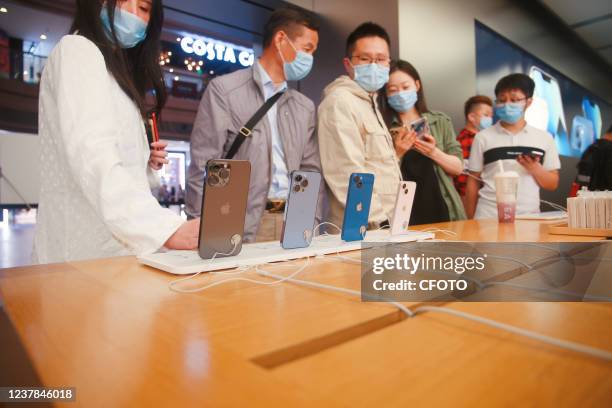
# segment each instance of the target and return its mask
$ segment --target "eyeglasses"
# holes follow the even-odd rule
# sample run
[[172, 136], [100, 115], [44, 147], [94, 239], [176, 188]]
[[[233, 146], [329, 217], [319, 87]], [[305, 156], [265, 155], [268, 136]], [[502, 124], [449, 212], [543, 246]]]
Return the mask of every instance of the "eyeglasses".
[[510, 100], [500, 100], [496, 99], [494, 102], [496, 106], [500, 106], [505, 104], [508, 103], [519, 103], [528, 99], [527, 97], [523, 98], [510, 98]]
[[391, 61], [389, 57], [385, 57], [379, 56], [374, 58], [369, 56], [363, 55], [354, 55], [350, 57], [353, 58], [351, 59], [356, 58], [360, 65], [361, 64], [371, 64], [373, 63], [384, 66], [389, 66]]

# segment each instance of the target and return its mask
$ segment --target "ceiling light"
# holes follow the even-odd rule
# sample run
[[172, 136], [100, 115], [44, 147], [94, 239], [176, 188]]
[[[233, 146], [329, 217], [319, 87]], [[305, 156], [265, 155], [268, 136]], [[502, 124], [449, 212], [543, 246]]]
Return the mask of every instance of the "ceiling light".
[[181, 38], [179, 37], [177, 37], [176, 41], [179, 42], [181, 41]]
[[170, 73], [173, 73], [174, 71], [173, 67], [172, 69], [171, 67], [169, 70]]
[[212, 70], [210, 71], [209, 72], [210, 75], [214, 75], [214, 71]]
[[167, 54], [168, 56], [172, 56], [172, 52], [168, 52]]
[[0, 7], [0, 13], [7, 13], [8, 11], [9, 10], [5, 7]]
[[41, 34], [40, 37], [40, 39], [44, 41], [45, 40], [47, 39], [47, 35], [45, 34]]
[[179, 76], [175, 76], [174, 79], [176, 81], [178, 81], [180, 79]]

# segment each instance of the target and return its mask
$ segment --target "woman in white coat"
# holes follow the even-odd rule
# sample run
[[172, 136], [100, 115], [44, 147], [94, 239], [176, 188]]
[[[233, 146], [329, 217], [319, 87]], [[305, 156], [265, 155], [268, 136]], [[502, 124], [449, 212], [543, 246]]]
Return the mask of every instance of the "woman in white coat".
[[198, 241], [199, 219], [187, 222], [167, 209], [161, 207], [151, 193], [147, 174], [165, 163], [165, 151], [149, 150], [143, 119], [146, 115], [145, 98], [147, 92], [153, 91], [158, 113], [165, 102], [165, 88], [159, 64], [159, 42], [163, 18], [161, 0], [77, 0], [77, 11], [70, 35], [64, 36], [49, 56], [40, 84], [39, 127], [41, 150], [42, 181], [33, 256], [37, 262], [44, 263], [149, 253], [164, 247], [172, 249], [195, 249]]

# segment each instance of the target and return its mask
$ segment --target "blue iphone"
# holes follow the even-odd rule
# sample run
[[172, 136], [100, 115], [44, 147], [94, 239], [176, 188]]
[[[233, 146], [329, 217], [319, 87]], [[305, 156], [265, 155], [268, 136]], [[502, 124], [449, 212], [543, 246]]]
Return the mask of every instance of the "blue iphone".
[[369, 173], [353, 173], [350, 177], [343, 222], [341, 238], [345, 241], [355, 241], [364, 239], [368, 225], [369, 214], [374, 183], [374, 175]]
[[309, 246], [313, 237], [313, 233], [321, 179], [321, 174], [317, 172], [301, 171], [292, 171], [289, 194], [285, 209], [283, 227], [281, 238], [281, 244], [284, 249], [304, 248]]

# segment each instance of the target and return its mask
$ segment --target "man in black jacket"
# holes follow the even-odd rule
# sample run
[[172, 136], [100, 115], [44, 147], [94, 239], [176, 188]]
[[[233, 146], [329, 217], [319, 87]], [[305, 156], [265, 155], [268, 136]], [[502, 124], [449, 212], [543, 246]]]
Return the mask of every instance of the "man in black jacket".
[[612, 191], [612, 126], [610, 126], [605, 135], [590, 146], [583, 154], [580, 161], [577, 166], [578, 170], [578, 174], [575, 181], [581, 186], [588, 186], [589, 190], [608, 190]]

